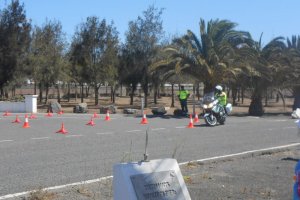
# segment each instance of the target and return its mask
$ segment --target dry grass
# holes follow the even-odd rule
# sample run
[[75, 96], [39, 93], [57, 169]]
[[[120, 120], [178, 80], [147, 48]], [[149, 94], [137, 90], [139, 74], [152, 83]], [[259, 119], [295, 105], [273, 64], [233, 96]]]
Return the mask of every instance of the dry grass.
[[186, 167], [192, 169], [197, 167], [200, 165], [196, 162], [190, 162], [188, 163], [187, 163]]
[[192, 183], [192, 178], [189, 176], [183, 176], [183, 178], [186, 184], [192, 184], [193, 182]]
[[26, 200], [53, 200], [57, 198], [57, 195], [54, 193], [49, 192], [45, 190], [40, 189], [30, 193], [28, 197], [27, 196]]
[[77, 193], [90, 198], [94, 196], [92, 193], [92, 192], [89, 191], [86, 187], [82, 186], [80, 187], [76, 190]]

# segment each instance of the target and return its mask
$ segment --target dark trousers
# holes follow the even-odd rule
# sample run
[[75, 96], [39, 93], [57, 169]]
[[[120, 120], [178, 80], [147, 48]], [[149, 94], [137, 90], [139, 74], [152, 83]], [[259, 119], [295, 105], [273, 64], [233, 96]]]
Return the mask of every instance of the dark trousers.
[[187, 101], [185, 98], [184, 100], [180, 100], [180, 101], [182, 112], [188, 113]]

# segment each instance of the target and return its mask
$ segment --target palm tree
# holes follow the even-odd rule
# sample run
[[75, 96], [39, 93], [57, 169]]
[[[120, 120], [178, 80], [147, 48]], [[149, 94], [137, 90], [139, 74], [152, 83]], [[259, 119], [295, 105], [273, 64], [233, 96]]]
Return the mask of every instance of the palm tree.
[[165, 51], [169, 52], [169, 56], [165, 59], [157, 63], [154, 68], [170, 68], [171, 66], [175, 66], [175, 72], [187, 74], [194, 77], [205, 84], [204, 92], [208, 92], [212, 90], [215, 85], [226, 81], [236, 75], [240, 71], [240, 67], [236, 67], [234, 58], [239, 48], [245, 45], [251, 45], [252, 40], [250, 35], [248, 32], [238, 31], [234, 30], [236, 24], [226, 20], [210, 20], [206, 25], [204, 20], [200, 19], [200, 38], [198, 39], [196, 35], [192, 31], [188, 30], [186, 35], [173, 40], [173, 44], [166, 48]]
[[279, 75], [282, 74], [283, 67], [286, 65], [285, 60], [283, 54], [285, 47], [284, 38], [280, 37], [275, 38], [268, 43], [267, 45], [263, 46], [261, 41], [262, 35], [259, 42], [255, 42], [253, 46], [246, 48], [246, 54], [242, 54], [244, 59], [246, 59], [248, 64], [243, 67], [243, 70], [248, 77], [249, 86], [252, 91], [251, 101], [249, 109], [249, 115], [260, 116], [264, 114], [264, 111], [262, 103], [262, 98], [264, 93], [268, 87], [273, 86], [278, 86], [282, 80]]
[[287, 52], [290, 63], [290, 67], [287, 72], [289, 72], [286, 80], [288, 80], [287, 83], [292, 89], [294, 97], [293, 110], [296, 110], [296, 108], [300, 108], [300, 35], [296, 36], [295, 35], [290, 38], [292, 39], [287, 38]]

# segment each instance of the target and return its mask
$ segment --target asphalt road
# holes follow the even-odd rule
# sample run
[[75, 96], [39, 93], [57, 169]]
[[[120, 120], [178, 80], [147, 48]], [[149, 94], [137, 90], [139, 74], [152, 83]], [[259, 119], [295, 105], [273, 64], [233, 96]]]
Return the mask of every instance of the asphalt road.
[[[244, 117], [229, 117], [225, 126], [206, 127], [201, 119], [193, 129], [185, 128], [190, 120], [186, 118], [164, 118], [156, 117], [148, 118], [149, 125], [140, 125], [141, 118], [129, 117], [118, 115], [111, 115], [112, 120], [108, 122], [104, 121], [104, 115], [99, 119], [94, 119], [96, 124], [94, 127], [85, 125], [90, 119], [92, 115], [85, 115], [65, 114], [61, 116], [54, 115], [51, 119], [40, 114], [37, 119], [29, 121], [31, 128], [23, 129], [21, 124], [10, 123], [15, 119], [15, 115], [7, 117], [0, 117], [0, 196], [36, 189], [82, 181], [112, 175], [112, 166], [116, 163], [142, 159], [145, 146], [145, 131], [149, 129], [149, 140], [148, 151], [150, 159], [164, 158], [175, 156], [178, 162], [182, 162], [210, 157], [278, 146], [299, 142], [297, 134], [297, 127], [293, 120], [285, 116], [268, 117], [264, 118]], [[55, 133], [60, 127], [63, 121], [69, 133], [65, 135]]]

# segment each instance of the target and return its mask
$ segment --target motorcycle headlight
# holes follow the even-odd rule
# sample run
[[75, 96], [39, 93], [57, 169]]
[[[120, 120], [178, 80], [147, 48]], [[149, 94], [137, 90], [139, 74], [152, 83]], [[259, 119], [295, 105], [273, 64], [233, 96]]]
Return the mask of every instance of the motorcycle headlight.
[[204, 109], [207, 109], [208, 107], [205, 103], [203, 106]]
[[213, 107], [213, 103], [210, 103], [208, 106], [208, 108], [212, 108]]

